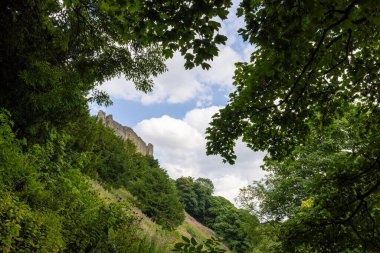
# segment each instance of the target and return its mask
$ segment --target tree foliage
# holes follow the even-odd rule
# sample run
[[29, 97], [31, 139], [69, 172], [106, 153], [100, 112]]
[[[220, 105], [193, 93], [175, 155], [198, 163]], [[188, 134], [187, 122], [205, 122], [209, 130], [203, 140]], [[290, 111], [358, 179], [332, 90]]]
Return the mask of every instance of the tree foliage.
[[243, 39], [256, 46], [249, 62], [237, 63], [234, 79], [235, 91], [231, 94], [229, 104], [215, 115], [207, 132], [207, 154], [220, 154], [225, 162], [234, 163], [236, 156], [234, 152], [235, 143], [239, 138], [255, 151], [261, 150], [268, 152], [263, 168], [271, 172], [265, 183], [256, 183], [244, 191], [251, 199], [245, 204], [254, 203], [249, 209], [257, 208], [256, 203], [260, 203], [259, 210], [263, 217], [279, 223], [280, 230], [276, 232], [283, 251], [325, 252], [358, 251], [378, 252], [378, 197], [380, 182], [379, 168], [380, 146], [379, 134], [380, 130], [379, 109], [380, 5], [378, 1], [363, 0], [315, 1], [304, 0], [296, 1], [282, 1], [242, 0], [237, 15], [244, 17], [245, 27], [239, 30]]
[[377, 115], [379, 98], [379, 79], [380, 35], [379, 31], [380, 17], [379, 13], [380, 5], [378, 1], [365, 0], [313, 1], [308, 0], [292, 1], [276, 1], [242, 1], [237, 15], [244, 16], [246, 25], [239, 31], [243, 38], [257, 47], [250, 57], [250, 62], [237, 63], [234, 81], [236, 89], [230, 96], [229, 104], [215, 115], [207, 134], [207, 154], [220, 154], [226, 162], [233, 163], [236, 157], [233, 150], [236, 141], [241, 135], [243, 141], [254, 150], [266, 150], [273, 157], [280, 158], [288, 153], [296, 146], [304, 143], [310, 130], [311, 123], [322, 128], [330, 124], [336, 116], [343, 113], [350, 103], [360, 103], [360, 113]]
[[177, 190], [181, 199], [184, 204], [186, 211], [200, 222], [204, 222], [204, 220], [209, 201], [214, 191], [214, 186], [211, 180], [206, 178], [199, 178], [195, 180], [191, 177], [181, 177], [176, 180], [176, 184]]
[[130, 141], [125, 141], [114, 134], [113, 130], [96, 121], [94, 117], [87, 116], [75, 122], [73, 122], [64, 130], [70, 133], [71, 139], [69, 143], [71, 150], [77, 153], [86, 154], [86, 159], [82, 171], [93, 178], [101, 181], [110, 186], [117, 188], [124, 187], [137, 198], [136, 205], [147, 215], [159, 224], [168, 229], [173, 229], [182, 223], [184, 219], [183, 207], [176, 189], [175, 183], [169, 177], [166, 171], [159, 166], [158, 161], [151, 157], [142, 155], [136, 151], [135, 145]]
[[1, 32], [0, 47], [0, 79], [2, 83], [0, 90], [0, 106], [10, 111], [14, 119], [19, 136], [35, 137], [37, 141], [46, 137], [48, 128], [52, 126], [59, 127], [78, 116], [87, 114], [87, 101], [109, 104], [108, 96], [104, 93], [96, 90], [96, 86], [108, 79], [121, 74], [135, 83], [137, 89], [147, 92], [152, 88], [152, 77], [165, 71], [164, 59], [172, 56], [175, 51], [179, 50], [186, 60], [186, 68], [193, 68], [196, 64], [208, 69], [207, 60], [211, 60], [218, 52], [217, 45], [225, 43], [226, 37], [219, 34], [220, 24], [212, 18], [225, 19], [228, 13], [227, 9], [231, 4], [231, 0], [173, 1], [155, 1], [67, 0], [32, 0], [20, 1], [6, 0], [0, 2], [0, 28]]
[[240, 198], [245, 207], [255, 212], [264, 220], [276, 222], [278, 227], [276, 232], [281, 244], [282, 251], [319, 252], [378, 252], [380, 248], [380, 235], [379, 226], [380, 218], [378, 206], [380, 201], [379, 186], [379, 169], [378, 148], [371, 147], [371, 143], [377, 143], [380, 137], [378, 133], [359, 134], [355, 125], [366, 120], [359, 118], [349, 120], [345, 119], [333, 122], [331, 131], [327, 134], [322, 135], [315, 132], [307, 145], [298, 147], [281, 162], [269, 158], [263, 168], [271, 174], [262, 182], [257, 182], [242, 190]]
[[184, 205], [185, 210], [191, 215], [195, 218], [199, 212], [198, 205], [198, 197], [194, 190], [194, 179], [191, 177], [181, 177], [176, 180], [176, 187], [181, 200]]
[[137, 250], [141, 237], [136, 230], [140, 222], [133, 216], [127, 203], [112, 201], [107, 202], [100, 198], [90, 185], [87, 178], [79, 170], [84, 158], [70, 153], [66, 146], [68, 139], [65, 135], [52, 131], [45, 145], [36, 145], [25, 151], [25, 142], [16, 139], [11, 127], [8, 113], [1, 112], [0, 117], [0, 247], [2, 252], [140, 252]]

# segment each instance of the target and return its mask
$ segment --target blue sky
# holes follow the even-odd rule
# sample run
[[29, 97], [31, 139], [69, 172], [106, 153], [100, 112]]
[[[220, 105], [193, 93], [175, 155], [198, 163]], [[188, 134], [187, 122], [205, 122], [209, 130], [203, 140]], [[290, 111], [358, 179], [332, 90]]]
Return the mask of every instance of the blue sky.
[[[108, 113], [106, 114], [111, 114], [119, 118], [120, 122], [124, 125], [133, 126], [145, 119], [150, 118], [154, 118], [159, 117], [163, 115], [169, 115], [175, 118], [183, 118], [186, 114], [186, 113], [194, 108], [198, 108], [201, 106], [197, 106], [197, 99], [192, 99], [182, 103], [162, 103], [144, 104], [139, 101], [135, 101], [116, 97], [114, 94], [111, 98], [113, 102], [113, 105], [109, 107], [99, 107], [95, 105], [91, 105], [91, 112], [94, 116], [100, 108]], [[212, 93], [212, 101], [210, 101], [210, 104], [218, 106], [224, 106], [228, 101], [227, 92], [213, 88]], [[109, 85], [111, 85], [116, 80], [112, 80]]]
[[219, 48], [219, 56], [210, 63], [212, 67], [207, 71], [197, 68], [190, 70], [184, 70], [184, 60], [178, 53], [166, 62], [169, 71], [154, 79], [154, 88], [151, 93], [145, 94], [135, 90], [133, 83], [122, 78], [115, 78], [103, 84], [100, 89], [106, 91], [111, 97], [113, 105], [107, 108], [91, 105], [91, 113], [95, 115], [100, 108], [108, 114], [112, 114], [114, 119], [120, 123], [129, 126], [146, 141], [154, 144], [154, 155], [160, 162], [161, 166], [167, 170], [169, 175], [175, 179], [181, 176], [204, 177], [210, 178], [214, 182], [215, 188], [215, 195], [222, 195], [233, 202], [240, 189], [255, 180], [261, 179], [265, 173], [260, 168], [264, 153], [257, 153], [250, 150], [241, 142], [237, 143], [236, 151], [238, 158], [234, 166], [223, 164], [220, 156], [205, 156], [205, 131], [213, 114], [228, 103], [228, 94], [234, 90], [233, 81], [234, 63], [240, 61], [246, 61], [249, 57], [253, 47], [243, 42], [237, 33], [238, 28], [243, 27], [243, 20], [237, 18], [235, 14], [237, 5], [235, 3], [230, 12], [229, 18], [222, 23], [222, 33], [228, 37], [227, 44]]

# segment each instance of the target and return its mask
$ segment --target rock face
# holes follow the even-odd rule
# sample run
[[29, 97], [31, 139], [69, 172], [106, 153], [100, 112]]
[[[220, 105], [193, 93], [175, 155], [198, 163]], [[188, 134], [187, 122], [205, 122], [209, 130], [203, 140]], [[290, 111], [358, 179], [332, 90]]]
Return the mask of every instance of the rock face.
[[154, 156], [153, 155], [153, 146], [151, 143], [147, 144], [130, 128], [126, 126], [124, 126], [117, 122], [113, 120], [112, 114], [107, 116], [104, 112], [100, 110], [98, 113], [98, 120], [99, 120], [108, 127], [114, 130], [115, 134], [125, 140], [130, 140], [136, 145], [137, 151], [144, 155]]

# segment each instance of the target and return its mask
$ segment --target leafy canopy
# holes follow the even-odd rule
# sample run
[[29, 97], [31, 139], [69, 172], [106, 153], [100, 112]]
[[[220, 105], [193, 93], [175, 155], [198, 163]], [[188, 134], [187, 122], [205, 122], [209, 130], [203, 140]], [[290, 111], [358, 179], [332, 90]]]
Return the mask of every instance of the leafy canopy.
[[242, 204], [257, 215], [264, 221], [275, 224], [276, 229], [275, 233], [280, 240], [281, 252], [378, 252], [380, 248], [380, 232], [379, 228], [380, 216], [378, 205], [380, 201], [380, 195], [379, 190], [380, 180], [379, 148], [371, 146], [372, 143], [379, 143], [380, 137], [379, 132], [358, 132], [358, 123], [361, 127], [365, 119], [359, 117], [355, 118], [351, 116], [334, 122], [331, 127], [331, 131], [322, 135], [314, 131], [307, 145], [297, 147], [291, 154], [281, 161], [268, 158], [263, 168], [270, 173], [262, 182], [257, 182], [243, 189], [239, 197]]
[[233, 163], [236, 158], [234, 147], [236, 140], [240, 137], [252, 150], [267, 150], [271, 156], [281, 158], [299, 144], [304, 143], [310, 130], [310, 123], [323, 127], [330, 124], [335, 117], [345, 111], [350, 102], [360, 104], [360, 113], [377, 114], [379, 100], [380, 14], [380, 2], [368, 0], [311, 1], [307, 0], [294, 1], [290, 0], [280, 1], [243, 0], [237, 14], [243, 16], [246, 24], [240, 31], [241, 37], [257, 47], [252, 54], [249, 62], [237, 63], [234, 79], [236, 90], [230, 96], [230, 100], [227, 106], [214, 116], [210, 127], [207, 131], [207, 154], [220, 154], [226, 162]]
[[1, 34], [0, 45], [0, 79], [2, 83], [0, 87], [0, 106], [11, 112], [20, 136], [33, 136], [46, 138], [47, 133], [43, 136], [47, 126], [61, 126], [77, 116], [87, 114], [87, 101], [109, 104], [108, 96], [103, 92], [96, 90], [96, 86], [108, 79], [118, 75], [124, 75], [126, 79], [134, 81], [137, 89], [147, 92], [151, 90], [153, 84], [152, 77], [166, 71], [164, 60], [178, 50], [185, 57], [187, 69], [198, 65], [209, 69], [208, 61], [218, 54], [217, 45], [225, 43], [226, 37], [219, 34], [220, 25], [214, 18], [226, 19], [228, 13], [227, 8], [231, 6], [231, 0], [156, 1], [140, 0], [129, 1], [95, 0], [31, 0], [21, 1], [5, 0], [0, 3]]
[[[237, 14], [245, 18], [245, 27], [239, 30], [243, 39], [256, 46], [249, 62], [237, 63], [234, 79], [235, 91], [231, 94], [229, 104], [215, 115], [207, 132], [207, 154], [220, 154], [224, 161], [233, 164], [236, 158], [233, 147], [240, 137], [253, 150], [268, 151], [263, 168], [271, 172], [264, 182], [253, 185], [245, 190], [250, 200], [245, 202], [251, 210], [258, 207], [262, 217], [278, 223], [279, 231], [275, 230], [282, 252], [379, 252], [378, 210], [380, 181], [379, 169], [380, 149], [379, 71], [380, 67], [380, 2], [367, 0], [312, 1], [308, 0], [290, 1], [242, 0]], [[273, 246], [279, 246], [278, 242], [272, 241]]]

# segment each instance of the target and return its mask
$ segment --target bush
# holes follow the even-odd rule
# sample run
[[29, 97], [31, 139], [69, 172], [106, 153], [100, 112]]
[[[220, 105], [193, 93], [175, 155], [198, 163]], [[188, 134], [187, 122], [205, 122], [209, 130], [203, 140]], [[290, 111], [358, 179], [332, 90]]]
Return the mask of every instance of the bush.
[[[98, 196], [81, 172], [80, 164], [84, 164], [82, 154], [67, 149], [67, 142], [71, 137], [51, 130], [49, 136], [44, 145], [35, 145], [25, 151], [26, 147], [23, 142], [17, 140], [11, 129], [12, 124], [7, 113], [3, 112], [0, 115], [0, 237], [0, 251], [7, 252], [56, 252], [60, 251], [73, 252], [135, 252], [141, 240], [136, 234], [138, 220], [129, 214], [128, 206], [122, 202], [107, 202]], [[119, 238], [124, 240], [114, 240]]]

